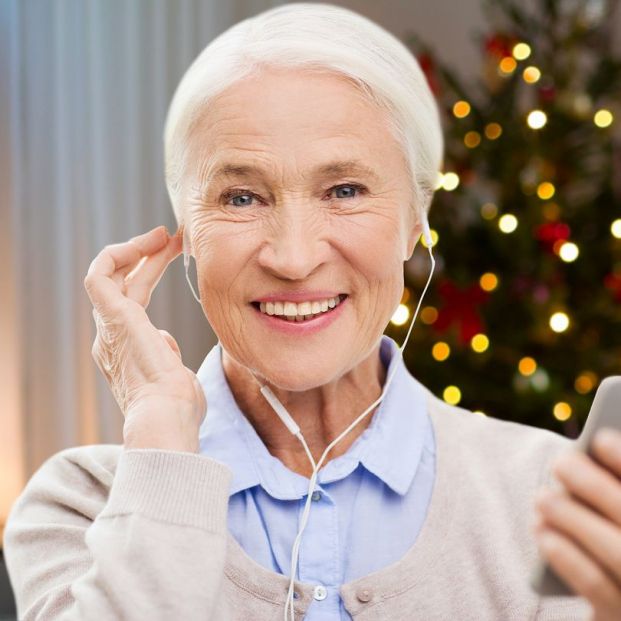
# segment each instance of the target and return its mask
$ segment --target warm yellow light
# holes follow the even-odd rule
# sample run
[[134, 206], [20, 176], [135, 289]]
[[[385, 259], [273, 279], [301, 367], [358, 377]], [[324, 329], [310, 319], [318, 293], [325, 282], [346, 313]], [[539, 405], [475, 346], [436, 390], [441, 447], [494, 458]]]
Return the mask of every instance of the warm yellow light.
[[395, 325], [399, 326], [405, 324], [409, 318], [410, 314], [409, 308], [403, 304], [399, 304], [390, 321]]
[[551, 316], [549, 320], [549, 324], [552, 330], [558, 333], [563, 332], [568, 328], [569, 324], [569, 318], [566, 313], [562, 312], [556, 312]]
[[488, 337], [484, 334], [480, 333], [473, 336], [470, 343], [473, 350], [478, 353], [481, 353], [487, 350], [489, 346], [489, 341]]
[[487, 220], [492, 220], [497, 216], [498, 210], [497, 206], [494, 203], [488, 202], [482, 205], [480, 211], [482, 217]]
[[458, 387], [452, 385], [445, 388], [443, 392], [443, 398], [446, 402], [450, 404], [455, 405], [461, 400], [461, 392]]
[[498, 277], [494, 273], [488, 272], [483, 274], [480, 278], [479, 283], [482, 289], [488, 292], [493, 290], [497, 287], [498, 283]]
[[466, 117], [470, 113], [471, 107], [469, 103], [465, 101], [461, 100], [455, 103], [453, 107], [453, 112], [454, 116], [458, 118], [462, 118]]
[[[430, 229], [430, 232], [432, 240], [432, 247], [435, 247], [438, 241], [439, 237], [439, 235], [435, 229]], [[427, 242], [426, 241], [423, 235], [421, 233], [420, 240], [422, 245], [426, 248], [428, 248]]]
[[532, 84], [538, 82], [541, 77], [541, 71], [537, 67], [533, 66], [528, 66], [523, 70], [522, 76], [525, 82]]
[[513, 232], [517, 228], [518, 222], [517, 218], [512, 214], [505, 214], [501, 216], [498, 222], [499, 229], [504, 233], [509, 233]]
[[586, 394], [593, 390], [597, 382], [597, 378], [596, 374], [590, 371], [585, 371], [578, 376], [575, 381], [574, 386], [577, 392], [581, 394]]
[[531, 49], [529, 45], [523, 42], [521, 42], [516, 44], [513, 48], [512, 53], [515, 59], [520, 60], [524, 60], [531, 55]]
[[535, 360], [531, 357], [526, 356], [528, 357], [524, 357], [519, 361], [518, 366], [519, 371], [522, 375], [527, 376], [531, 375], [535, 372], [537, 368], [537, 364]]
[[438, 171], [437, 176], [436, 184], [435, 186], [435, 190], [440, 190], [443, 186], [444, 178], [444, 174], [440, 171]]
[[481, 140], [481, 136], [478, 132], [474, 131], [468, 131], [464, 137], [464, 143], [466, 147], [471, 148], [475, 148], [480, 144]]
[[543, 200], [547, 200], [553, 197], [555, 193], [555, 186], [550, 182], [545, 181], [539, 184], [537, 188], [537, 195]]
[[561, 245], [559, 252], [559, 255], [562, 260], [566, 262], [572, 262], [578, 257], [579, 253], [579, 248], [575, 243], [571, 242], [566, 242]]
[[614, 119], [612, 114], [609, 110], [605, 109], [600, 109], [595, 113], [594, 118], [594, 122], [598, 127], [603, 128], [607, 127], [611, 125]]
[[488, 415], [484, 412], [480, 410], [474, 410], [473, 413], [476, 414], [483, 416], [487, 416]]
[[433, 324], [436, 320], [438, 316], [438, 312], [436, 308], [432, 306], [426, 306], [421, 309], [420, 314], [421, 319], [424, 323], [428, 325]]
[[528, 115], [527, 120], [527, 124], [533, 129], [540, 129], [546, 125], [547, 121], [547, 117], [546, 113], [540, 110], [532, 110]]
[[556, 419], [560, 421], [564, 421], [568, 419], [571, 415], [572, 411], [571, 407], [568, 403], [564, 402], [559, 402], [554, 405], [553, 412]]
[[504, 74], [510, 74], [516, 70], [517, 64], [516, 60], [512, 57], [507, 56], [502, 58], [499, 64], [500, 71]]
[[487, 124], [485, 128], [485, 134], [488, 139], [493, 140], [497, 139], [502, 133], [502, 128], [499, 124], [495, 122], [490, 122], [492, 123]]
[[450, 348], [448, 344], [444, 342], [438, 342], [433, 345], [432, 351], [432, 355], [435, 360], [439, 361], [443, 361], [447, 359], [450, 354]]
[[443, 184], [443, 188], [448, 191], [452, 191], [458, 187], [460, 181], [459, 177], [456, 173], [452, 172], [448, 172], [444, 174]]
[[616, 238], [620, 238], [621, 240], [621, 219], [617, 219], [611, 223], [611, 229], [612, 235]]

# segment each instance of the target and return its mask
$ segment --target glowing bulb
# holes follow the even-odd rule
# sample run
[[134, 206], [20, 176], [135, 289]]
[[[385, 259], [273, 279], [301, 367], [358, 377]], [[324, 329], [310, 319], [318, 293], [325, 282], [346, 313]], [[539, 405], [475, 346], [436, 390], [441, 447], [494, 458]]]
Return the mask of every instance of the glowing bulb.
[[[433, 247], [437, 244], [439, 237], [438, 232], [434, 229], [430, 229], [430, 232], [432, 240], [432, 247]], [[424, 247], [428, 248], [427, 242], [426, 241], [423, 235], [421, 233], [420, 240], [421, 242]]]
[[478, 353], [481, 353], [487, 350], [489, 346], [489, 340], [487, 336], [481, 333], [473, 336], [470, 343], [473, 350]]
[[513, 232], [517, 228], [518, 222], [517, 218], [512, 214], [505, 214], [499, 219], [498, 223], [499, 229], [504, 233], [509, 233]]
[[541, 77], [541, 71], [537, 67], [533, 66], [527, 66], [523, 71], [522, 76], [525, 82], [532, 84], [538, 82]]
[[555, 193], [555, 186], [550, 182], [545, 181], [539, 184], [537, 188], [537, 195], [543, 200], [547, 200], [553, 197]]
[[595, 113], [594, 118], [594, 122], [598, 127], [603, 128], [607, 127], [611, 125], [613, 121], [613, 115], [609, 110], [605, 109], [600, 109]]
[[571, 242], [566, 242], [561, 245], [559, 252], [559, 255], [562, 260], [566, 262], [572, 262], [578, 257], [579, 253], [579, 248], [575, 243]]
[[513, 48], [512, 53], [513, 57], [517, 60], [524, 60], [531, 55], [531, 48], [527, 43], [521, 42], [516, 44]]
[[471, 110], [471, 107], [469, 103], [465, 101], [461, 100], [454, 104], [453, 109], [453, 113], [455, 117], [460, 118], [467, 117]]
[[507, 75], [513, 73], [517, 66], [516, 60], [512, 57], [507, 56], [502, 58], [499, 64], [499, 68], [502, 73]]
[[533, 129], [540, 129], [546, 125], [547, 121], [547, 117], [546, 113], [540, 110], [532, 110], [528, 115], [527, 120], [527, 124]]
[[555, 418], [561, 421], [567, 420], [571, 415], [572, 411], [571, 407], [568, 403], [564, 402], [559, 402], [554, 405], [553, 411]]
[[407, 306], [403, 304], [399, 304], [390, 321], [395, 325], [399, 326], [404, 324], [409, 318], [410, 312]]
[[621, 219], [617, 219], [611, 223], [611, 231], [614, 237], [617, 238], [621, 239]]
[[480, 144], [481, 140], [481, 136], [478, 132], [474, 131], [468, 131], [464, 137], [464, 143], [466, 147], [470, 148], [474, 148]]
[[487, 416], [484, 411], [478, 410], [474, 410], [473, 413], [476, 414], [483, 416]]
[[535, 360], [531, 357], [523, 357], [518, 364], [518, 369], [521, 374], [525, 376], [530, 376], [535, 372], [537, 368], [537, 364]]
[[432, 355], [435, 360], [439, 361], [443, 361], [447, 359], [450, 353], [450, 348], [448, 344], [444, 342], [439, 342], [433, 345], [432, 351]]
[[445, 388], [443, 392], [443, 398], [448, 404], [454, 405], [458, 403], [461, 399], [461, 392], [458, 387], [452, 385]]
[[435, 186], [435, 190], [440, 190], [443, 186], [444, 178], [444, 174], [440, 171], [438, 171], [437, 176], [436, 184]]
[[485, 128], [485, 134], [488, 139], [493, 140], [497, 139], [502, 133], [502, 129], [500, 125], [496, 122], [492, 122], [487, 124]]
[[488, 272], [483, 274], [480, 278], [479, 283], [482, 289], [488, 292], [493, 290], [497, 287], [498, 283], [498, 277], [494, 273]]
[[552, 330], [558, 333], [563, 332], [568, 328], [569, 324], [569, 318], [566, 313], [562, 312], [556, 312], [550, 317], [549, 324]]
[[443, 184], [443, 188], [448, 191], [452, 191], [458, 187], [460, 181], [459, 177], [456, 173], [452, 172], [448, 172], [444, 174]]
[[494, 203], [488, 202], [482, 205], [480, 211], [482, 217], [487, 220], [491, 220], [495, 218], [498, 212], [497, 206]]
[[436, 308], [432, 306], [426, 306], [421, 309], [420, 314], [421, 319], [424, 323], [428, 325], [433, 324], [436, 320], [438, 316], [438, 312]]
[[598, 378], [597, 378], [596, 374], [590, 371], [585, 371], [578, 376], [575, 381], [574, 386], [577, 392], [581, 394], [586, 394], [590, 392], [595, 386]]

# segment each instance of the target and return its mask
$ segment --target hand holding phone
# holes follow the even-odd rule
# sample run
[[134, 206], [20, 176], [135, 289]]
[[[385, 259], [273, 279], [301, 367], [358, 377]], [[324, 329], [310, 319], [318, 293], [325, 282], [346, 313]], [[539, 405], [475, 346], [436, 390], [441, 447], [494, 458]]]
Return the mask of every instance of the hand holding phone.
[[[586, 422], [582, 432], [575, 444], [575, 450], [581, 451], [599, 465], [606, 467], [597, 456], [592, 443], [597, 431], [602, 428], [611, 428], [621, 432], [621, 376], [609, 376], [600, 383], [594, 399]], [[576, 592], [561, 578], [554, 571], [543, 558], [533, 572], [530, 579], [530, 587], [542, 596], [569, 596], [582, 595]], [[557, 484], [553, 487], [559, 488], [561, 484]], [[618, 473], [612, 473], [619, 477]]]

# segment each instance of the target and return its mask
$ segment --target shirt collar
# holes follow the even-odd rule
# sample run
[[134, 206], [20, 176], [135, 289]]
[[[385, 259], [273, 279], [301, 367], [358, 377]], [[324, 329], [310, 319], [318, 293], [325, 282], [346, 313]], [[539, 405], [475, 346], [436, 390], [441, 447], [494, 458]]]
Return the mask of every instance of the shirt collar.
[[[403, 496], [410, 487], [422, 455], [429, 418], [427, 412], [425, 389], [408, 371], [395, 340], [383, 334], [380, 343], [380, 355], [388, 375], [397, 367], [387, 392], [372, 416], [371, 423], [346, 452], [321, 467], [317, 483], [323, 484], [342, 479], [352, 472], [360, 463], [397, 493]], [[197, 373], [207, 399], [207, 414], [199, 432], [200, 452], [228, 466], [233, 472], [229, 495], [260, 484], [272, 497], [284, 500], [302, 498], [308, 491], [308, 479], [290, 470], [277, 458], [271, 455], [255, 430], [238, 406], [228, 384], [222, 365], [222, 347], [219, 341], [208, 354]]]

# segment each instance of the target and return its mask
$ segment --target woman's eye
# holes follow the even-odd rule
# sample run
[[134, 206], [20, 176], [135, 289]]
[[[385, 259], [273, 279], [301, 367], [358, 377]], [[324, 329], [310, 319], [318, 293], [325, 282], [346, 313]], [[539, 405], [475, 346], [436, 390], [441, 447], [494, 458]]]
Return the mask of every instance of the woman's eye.
[[240, 203], [233, 203], [233, 206], [238, 207], [242, 207], [247, 206], [253, 204], [249, 201], [255, 196], [251, 192], [239, 190], [237, 191], [233, 191], [227, 192], [223, 195], [223, 199], [228, 205], [230, 200], [231, 201], [238, 199], [245, 199]]
[[365, 188], [357, 184], [344, 184], [332, 187], [330, 192], [335, 191], [339, 192], [344, 189], [346, 190], [345, 195], [337, 196], [337, 198], [354, 198], [358, 193], [362, 193]]

